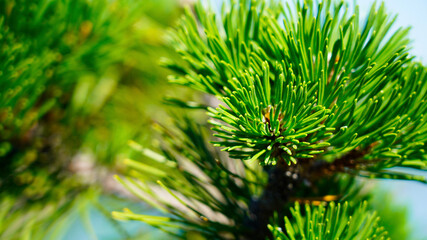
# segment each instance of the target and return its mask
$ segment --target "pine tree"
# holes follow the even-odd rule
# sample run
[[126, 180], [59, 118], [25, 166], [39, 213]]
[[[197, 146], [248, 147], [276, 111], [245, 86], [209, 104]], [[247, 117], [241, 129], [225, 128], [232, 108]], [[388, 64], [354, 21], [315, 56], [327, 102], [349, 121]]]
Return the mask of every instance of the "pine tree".
[[423, 177], [412, 175], [395, 169], [426, 169], [426, 152], [427, 128], [424, 115], [427, 110], [427, 77], [425, 68], [408, 55], [408, 29], [401, 28], [394, 32], [390, 30], [396, 18], [387, 14], [384, 5], [373, 5], [365, 21], [361, 21], [357, 6], [352, 13], [345, 2], [326, 0], [321, 2], [307, 1], [290, 4], [279, 1], [256, 1], [242, 0], [225, 2], [219, 15], [200, 3], [187, 10], [173, 33], [172, 43], [183, 61], [167, 60], [163, 64], [175, 72], [170, 78], [171, 82], [189, 87], [211, 96], [208, 102], [190, 103], [174, 99], [174, 103], [185, 108], [202, 110], [209, 115], [208, 123], [198, 123], [191, 112], [185, 117], [175, 117], [174, 127], [156, 124], [162, 139], [156, 152], [134, 142], [129, 143], [137, 155], [125, 161], [130, 170], [127, 176], [117, 178], [128, 190], [147, 203], [163, 212], [163, 216], [142, 215], [127, 209], [112, 214], [117, 219], [142, 221], [163, 230], [176, 238], [190, 239], [388, 239], [394, 228], [387, 228], [367, 200], [374, 194], [360, 191], [365, 181], [356, 181], [356, 177], [400, 179], [427, 182]]

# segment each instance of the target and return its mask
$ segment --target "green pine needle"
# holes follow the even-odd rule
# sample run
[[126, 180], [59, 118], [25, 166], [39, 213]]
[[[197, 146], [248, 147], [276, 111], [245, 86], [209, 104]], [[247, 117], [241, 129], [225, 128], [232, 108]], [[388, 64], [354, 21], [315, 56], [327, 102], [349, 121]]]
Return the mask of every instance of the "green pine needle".
[[113, 217], [122, 220], [135, 220], [142, 221], [177, 237], [181, 239], [186, 239], [186, 233], [193, 232], [199, 234], [207, 239], [227, 239], [231, 236], [242, 236], [244, 229], [244, 221], [252, 196], [259, 194], [261, 188], [265, 181], [265, 176], [258, 165], [252, 166], [248, 163], [243, 163], [236, 160], [232, 162], [209, 147], [209, 143], [201, 126], [194, 124], [187, 118], [178, 118], [175, 122], [179, 129], [157, 126], [164, 137], [161, 146], [162, 155], [149, 150], [134, 142], [130, 142], [131, 147], [143, 156], [143, 161], [129, 160], [124, 161], [130, 171], [127, 177], [115, 177], [119, 182], [128, 190], [143, 201], [165, 213], [173, 214], [172, 218], [150, 216], [133, 213], [128, 210], [113, 213]]
[[335, 204], [333, 201], [326, 206], [321, 205], [317, 206], [306, 205], [302, 210], [297, 202], [291, 210], [291, 218], [285, 217], [285, 224], [283, 228], [277, 225], [278, 224], [268, 226], [273, 235], [274, 239], [279, 240], [348, 240], [363, 239], [380, 240], [388, 239], [387, 234], [383, 227], [379, 225], [380, 218], [374, 212], [370, 212], [367, 208], [367, 203], [364, 202], [358, 206], [352, 206], [347, 202]]

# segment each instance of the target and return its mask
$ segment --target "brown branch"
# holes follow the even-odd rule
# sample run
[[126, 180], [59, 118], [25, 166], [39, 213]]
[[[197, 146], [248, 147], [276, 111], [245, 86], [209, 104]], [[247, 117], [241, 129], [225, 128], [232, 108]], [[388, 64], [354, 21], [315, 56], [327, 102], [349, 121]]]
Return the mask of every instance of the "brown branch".
[[263, 194], [257, 199], [252, 199], [249, 208], [249, 213], [246, 218], [244, 224], [246, 229], [244, 239], [256, 240], [270, 238], [272, 237], [270, 232], [267, 227], [271, 218], [275, 212], [280, 212], [289, 200], [295, 187], [300, 184], [299, 176], [295, 167], [290, 167], [282, 160], [275, 166], [271, 167], [271, 169], [267, 170], [269, 178], [268, 183], [264, 190]]

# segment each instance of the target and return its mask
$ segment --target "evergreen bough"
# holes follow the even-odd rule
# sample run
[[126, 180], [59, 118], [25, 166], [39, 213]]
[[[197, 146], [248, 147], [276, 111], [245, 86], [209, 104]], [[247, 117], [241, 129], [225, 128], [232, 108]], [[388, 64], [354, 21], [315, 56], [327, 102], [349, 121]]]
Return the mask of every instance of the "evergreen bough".
[[[163, 137], [159, 154], [132, 142], [132, 146], [146, 157], [144, 161], [126, 160], [130, 169], [129, 176], [118, 179], [135, 195], [167, 214], [166, 216], [151, 216], [136, 214], [129, 210], [112, 213], [117, 218], [144, 221], [182, 239], [196, 236], [213, 239], [386, 239], [387, 235], [365, 203], [361, 205], [337, 204], [324, 202], [351, 200], [361, 198], [354, 176], [401, 179], [426, 182], [425, 178], [389, 168], [395, 167], [426, 170], [426, 153], [427, 127], [425, 121], [427, 89], [427, 77], [425, 68], [408, 55], [408, 29], [400, 28], [393, 33], [389, 31], [396, 18], [388, 15], [383, 4], [372, 7], [365, 21], [360, 21], [358, 6], [351, 14], [346, 3], [329, 0], [320, 2], [308, 1], [291, 4], [274, 1], [241, 1], [225, 2], [220, 16], [199, 3], [187, 11], [173, 34], [174, 44], [185, 63], [167, 60], [163, 64], [176, 72], [171, 81], [214, 96], [221, 101], [219, 106], [209, 106], [205, 108], [211, 118], [212, 138], [207, 137], [205, 126], [193, 123], [191, 118], [176, 120], [177, 129], [160, 127]], [[306, 200], [311, 203], [301, 212], [298, 204], [290, 210], [291, 202]], [[192, 103], [180, 102], [180, 106], [195, 107]], [[229, 154], [220, 153], [213, 146], [220, 148]], [[272, 224], [274, 215], [278, 221]], [[213, 147], [207, 142], [212, 139]]]

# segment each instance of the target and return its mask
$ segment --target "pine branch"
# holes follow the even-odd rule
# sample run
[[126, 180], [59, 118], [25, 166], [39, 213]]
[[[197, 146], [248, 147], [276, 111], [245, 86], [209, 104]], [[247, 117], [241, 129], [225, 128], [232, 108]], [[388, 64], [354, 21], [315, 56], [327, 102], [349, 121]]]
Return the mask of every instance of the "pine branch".
[[[126, 210], [122, 213], [113, 213], [117, 218], [140, 220], [161, 228], [180, 238], [187, 237], [175, 230], [180, 227], [185, 233], [194, 232], [209, 239], [315, 239], [320, 238], [329, 239], [386, 239], [386, 232], [379, 225], [375, 214], [367, 211], [366, 203], [354, 208], [347, 204], [322, 206], [324, 199], [316, 202], [321, 206], [300, 210], [298, 203], [291, 211], [295, 224], [285, 217], [286, 228], [283, 232], [277, 225], [268, 229], [268, 223], [275, 214], [284, 217], [291, 199], [318, 199], [332, 191], [337, 201], [354, 196], [355, 192], [346, 192], [355, 181], [354, 176], [415, 180], [425, 182], [421, 177], [392, 172], [388, 168], [398, 166], [410, 168], [425, 169], [426, 164], [425, 143], [427, 136], [424, 114], [427, 110], [424, 103], [427, 98], [427, 70], [408, 56], [408, 29], [399, 29], [393, 33], [389, 31], [396, 18], [388, 16], [383, 3], [378, 7], [373, 5], [365, 22], [360, 21], [358, 7], [351, 15], [345, 3], [329, 0], [316, 4], [312, 1], [296, 1], [293, 6], [272, 1], [231, 1], [229, 11], [224, 7], [220, 17], [199, 3], [194, 8], [194, 12], [188, 9], [174, 33], [174, 45], [185, 62], [165, 61], [165, 65], [176, 72], [171, 81], [217, 97], [222, 103], [217, 108], [174, 100], [180, 107], [206, 109], [210, 117], [215, 147], [219, 147], [235, 160], [222, 157], [206, 144], [202, 132], [187, 119], [177, 134], [162, 129], [165, 138], [161, 156], [139, 146], [142, 154], [151, 159], [143, 162], [128, 160], [127, 164], [133, 171], [129, 175], [133, 177], [119, 180], [132, 192], [155, 207], [173, 215], [164, 219], [139, 215]], [[205, 209], [225, 217], [230, 222], [218, 221], [198, 209]], [[161, 198], [153, 184], [159, 178], [158, 184], [172, 199]], [[206, 189], [208, 185], [219, 191], [218, 196]], [[258, 162], [262, 166], [254, 170], [250, 164]], [[185, 163], [195, 167], [190, 170]], [[319, 185], [325, 189], [317, 191]]]
[[360, 22], [358, 7], [351, 16], [343, 2], [325, 1], [315, 6], [311, 0], [305, 3], [297, 2], [293, 7], [272, 2], [242, 1], [238, 4], [233, 4], [228, 12], [223, 11], [220, 19], [212, 12], [203, 8], [200, 4], [196, 6], [194, 15], [188, 11], [176, 32], [176, 45], [187, 64], [181, 66], [169, 61], [170, 69], [180, 69], [179, 74], [172, 81], [217, 96], [223, 103], [218, 109], [209, 108], [209, 115], [213, 118], [210, 122], [216, 132], [215, 136], [221, 139], [216, 145], [229, 152], [231, 157], [244, 160], [257, 159], [264, 165], [276, 164], [282, 158], [289, 164], [308, 158], [333, 160], [344, 154], [354, 150], [364, 153], [362, 160], [380, 160], [381, 169], [396, 166], [414, 167], [425, 166], [425, 124], [424, 117], [427, 80], [424, 67], [410, 63], [406, 46], [408, 29], [399, 29], [389, 38], [384, 38], [396, 18], [386, 14], [384, 4], [377, 8], [373, 6], [364, 25]]

